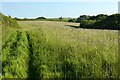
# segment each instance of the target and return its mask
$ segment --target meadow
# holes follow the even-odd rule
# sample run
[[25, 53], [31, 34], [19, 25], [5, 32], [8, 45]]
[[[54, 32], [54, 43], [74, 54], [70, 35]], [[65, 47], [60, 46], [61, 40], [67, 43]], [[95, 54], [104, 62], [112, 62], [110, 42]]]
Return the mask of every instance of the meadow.
[[107, 30], [91, 29], [73, 28], [79, 26], [79, 23], [58, 22], [56, 21], [18, 21], [18, 23], [20, 27], [18, 28], [7, 27], [3, 27], [2, 34], [2, 68], [3, 66], [2, 73], [2, 77], [5, 78], [116, 78], [120, 76], [119, 73], [118, 66], [119, 68], [118, 61], [118, 38], [119, 38], [118, 34], [118, 30]]

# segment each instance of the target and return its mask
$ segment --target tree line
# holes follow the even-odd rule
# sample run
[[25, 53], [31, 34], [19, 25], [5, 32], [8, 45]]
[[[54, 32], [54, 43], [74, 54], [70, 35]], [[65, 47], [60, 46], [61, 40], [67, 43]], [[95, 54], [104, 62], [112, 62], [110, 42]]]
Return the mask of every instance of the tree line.
[[11, 18], [11, 16], [6, 16], [1, 13], [0, 12], [0, 16], [2, 16], [0, 20], [3, 20], [1, 21], [3, 26], [4, 26], [18, 27], [19, 26], [17, 22], [18, 21], [34, 21], [38, 20], [39, 22], [39, 20], [52, 21], [56, 21], [71, 22], [80, 23], [80, 24], [79, 28], [98, 29], [107, 29], [120, 30], [120, 14], [111, 14], [113, 15], [100, 14], [95, 16], [83, 15], [79, 16], [81, 17], [75, 18], [62, 18], [64, 17], [57, 18], [53, 18], [49, 19], [51, 18], [39, 17], [34, 19], [30, 19], [26, 18], [22, 19], [15, 17], [16, 18]]
[[81, 28], [85, 28], [98, 29], [109, 29], [120, 30], [120, 14], [115, 14], [111, 15], [107, 16], [109, 15], [100, 14], [96, 16], [89, 16], [83, 15], [78, 18], [77, 18], [76, 22], [79, 22], [80, 24], [79, 28], [80, 27]]

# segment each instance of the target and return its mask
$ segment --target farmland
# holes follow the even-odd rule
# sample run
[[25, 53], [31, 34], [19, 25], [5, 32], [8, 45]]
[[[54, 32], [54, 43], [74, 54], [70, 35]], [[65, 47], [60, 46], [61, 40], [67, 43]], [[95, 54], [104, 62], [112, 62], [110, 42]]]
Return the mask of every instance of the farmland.
[[74, 23], [51, 21], [18, 21], [18, 23], [20, 27], [18, 28], [7, 27], [3, 27], [2, 34], [2, 68], [3, 66], [2, 77], [5, 78], [94, 78], [92, 77], [99, 78], [112, 78], [117, 77], [119, 76], [118, 67], [118, 30], [102, 30], [90, 29], [74, 28], [80, 25], [78, 24], [80, 23]]

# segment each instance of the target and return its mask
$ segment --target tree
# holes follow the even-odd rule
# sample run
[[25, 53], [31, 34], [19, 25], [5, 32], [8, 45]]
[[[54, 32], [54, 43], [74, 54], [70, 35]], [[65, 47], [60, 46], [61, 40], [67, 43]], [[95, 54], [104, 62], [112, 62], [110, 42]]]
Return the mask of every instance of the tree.
[[[80, 27], [84, 28], [88, 28], [101, 29], [115, 29], [120, 30], [120, 21], [119, 23], [120, 19], [120, 14], [114, 14], [109, 16], [101, 14], [100, 14], [96, 16], [91, 16], [89, 19], [85, 16], [83, 16], [83, 19], [80, 19]], [[87, 19], [89, 20], [86, 20]]]
[[44, 17], [37, 17], [39, 18], [35, 18], [38, 19], [47, 19]]
[[81, 15], [81, 16], [77, 18], [75, 22], [79, 23], [83, 20], [89, 20], [90, 16], [85, 15]]
[[58, 19], [63, 19], [62, 16]]
[[18, 20], [20, 20], [16, 17], [13, 19]]

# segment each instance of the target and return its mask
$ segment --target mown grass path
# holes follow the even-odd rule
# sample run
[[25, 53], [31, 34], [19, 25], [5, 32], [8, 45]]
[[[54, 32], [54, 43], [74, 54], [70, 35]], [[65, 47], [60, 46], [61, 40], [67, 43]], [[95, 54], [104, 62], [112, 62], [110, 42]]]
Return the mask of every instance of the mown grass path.
[[[2, 34], [6, 35], [5, 34], [7, 35], [7, 37], [3, 36], [3, 51], [2, 49], [3, 55], [3, 77], [9, 78], [10, 77], [23, 78], [21, 77], [28, 78], [94, 78], [92, 77], [101, 78], [106, 77], [112, 78], [117, 77], [119, 76], [118, 72], [119, 73], [117, 68], [119, 67], [117, 63], [118, 63], [118, 42], [117, 44], [118, 38], [118, 32], [113, 30], [99, 30], [81, 29], [77, 29], [72, 27], [66, 26], [69, 25], [77, 26], [78, 24], [73, 23], [42, 21], [22, 21], [18, 23], [22, 27], [18, 29], [13, 29], [6, 31], [7, 32]], [[8, 32], [10, 34], [8, 35], [7, 34]]]
[[40, 68], [37, 66], [41, 66], [39, 65], [34, 64], [39, 62], [38, 61], [40, 62], [38, 59], [36, 62], [36, 58], [40, 56], [35, 56], [34, 52], [33, 51], [33, 47], [32, 43], [33, 43], [30, 37], [30, 34], [27, 30], [26, 34], [28, 42], [29, 48], [29, 53], [30, 51], [29, 55], [29, 59], [28, 70], [29, 71], [28, 74], [28, 78], [41, 78], [40, 75], [41, 75], [40, 72], [42, 71], [38, 70]]
[[5, 78], [9, 77], [7, 78], [14, 78], [12, 77], [16, 78], [20, 78], [18, 77], [22, 78], [23, 76], [23, 78], [28, 76], [27, 71], [28, 73], [28, 64], [27, 66], [29, 59], [28, 61], [29, 54], [28, 45], [27, 38], [25, 33], [17, 30], [15, 30], [14, 33], [12, 32], [10, 33], [13, 33], [13, 35], [8, 35], [13, 37], [9, 37], [7, 41], [6, 40], [5, 45], [2, 50], [3, 55], [1, 56], [3, 56], [2, 61], [3, 59], [2, 63], [3, 71], [2, 69], [3, 75], [3, 79], [5, 76]]

